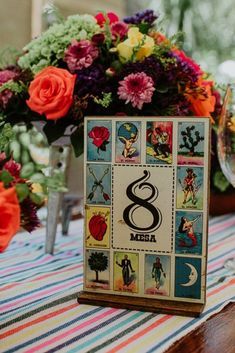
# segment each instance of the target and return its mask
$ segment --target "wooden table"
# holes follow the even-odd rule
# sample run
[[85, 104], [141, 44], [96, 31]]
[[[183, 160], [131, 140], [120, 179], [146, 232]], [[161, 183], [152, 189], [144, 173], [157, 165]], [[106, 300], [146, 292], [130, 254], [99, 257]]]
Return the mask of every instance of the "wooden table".
[[235, 303], [230, 303], [219, 313], [210, 318], [209, 320], [204, 323], [197, 329], [193, 331], [186, 336], [181, 339], [168, 349], [165, 353], [231, 353], [235, 353]]

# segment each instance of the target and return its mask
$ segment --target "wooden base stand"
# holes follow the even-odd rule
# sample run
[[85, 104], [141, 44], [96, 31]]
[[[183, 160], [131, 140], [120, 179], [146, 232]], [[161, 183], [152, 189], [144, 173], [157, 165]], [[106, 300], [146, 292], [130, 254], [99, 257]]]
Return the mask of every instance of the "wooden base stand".
[[198, 317], [202, 312], [205, 304], [195, 303], [190, 303], [174, 301], [160, 300], [150, 298], [130, 297], [124, 296], [99, 293], [83, 292], [78, 293], [78, 303], [82, 304], [86, 304], [98, 306], [103, 306], [134, 310], [142, 311], [155, 312], [159, 313], [177, 315], [193, 317]]

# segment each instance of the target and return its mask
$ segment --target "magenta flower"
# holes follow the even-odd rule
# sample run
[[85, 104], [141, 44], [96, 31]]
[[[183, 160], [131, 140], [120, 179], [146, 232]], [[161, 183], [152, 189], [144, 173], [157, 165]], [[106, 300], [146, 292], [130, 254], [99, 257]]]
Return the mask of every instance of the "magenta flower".
[[[13, 79], [17, 76], [17, 73], [13, 71], [7, 69], [5, 70], [0, 71], [0, 88], [1, 86], [1, 85]], [[0, 93], [0, 105], [4, 106], [3, 107], [5, 109], [10, 99], [12, 98], [13, 94], [9, 89], [6, 89], [1, 92]]]
[[138, 109], [142, 109], [144, 103], [150, 103], [152, 98], [153, 93], [155, 89], [153, 85], [154, 85], [153, 79], [145, 74], [144, 72], [139, 72], [141, 73], [136, 73], [130, 74], [123, 79], [125, 80], [120, 81], [118, 91], [119, 98], [126, 101], [125, 104], [131, 103], [133, 107], [137, 107]]
[[127, 33], [129, 28], [127, 24], [121, 21], [119, 21], [112, 24], [111, 25], [111, 31], [113, 39], [115, 40], [119, 38], [121, 40], [125, 37]]
[[99, 52], [97, 48], [93, 43], [88, 40], [82, 40], [78, 42], [77, 40], [73, 40], [71, 45], [69, 46], [65, 52], [65, 55], [64, 60], [67, 64], [70, 70], [70, 71], [75, 72], [74, 71], [89, 67], [98, 56]]

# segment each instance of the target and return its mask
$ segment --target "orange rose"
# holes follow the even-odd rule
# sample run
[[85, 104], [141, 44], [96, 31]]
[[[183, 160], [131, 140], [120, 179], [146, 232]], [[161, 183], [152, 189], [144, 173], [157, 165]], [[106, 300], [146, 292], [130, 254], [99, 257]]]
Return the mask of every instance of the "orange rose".
[[191, 103], [191, 107], [193, 111], [196, 116], [203, 116], [210, 117], [214, 110], [216, 101], [215, 97], [212, 93], [212, 88], [213, 82], [211, 81], [203, 81], [200, 77], [196, 85], [198, 85], [196, 94], [190, 90], [186, 90], [186, 96], [187, 100]]
[[7, 247], [9, 243], [20, 227], [20, 207], [15, 188], [13, 187], [6, 189], [4, 188], [3, 183], [0, 183], [0, 252], [3, 252]]
[[44, 114], [48, 120], [56, 120], [65, 116], [67, 113], [72, 103], [73, 99], [73, 93], [76, 77], [76, 75], [70, 74], [67, 70], [50, 66], [44, 69], [36, 75], [34, 79], [31, 83], [29, 87], [29, 93], [30, 97], [27, 103], [30, 109], [40, 114]]

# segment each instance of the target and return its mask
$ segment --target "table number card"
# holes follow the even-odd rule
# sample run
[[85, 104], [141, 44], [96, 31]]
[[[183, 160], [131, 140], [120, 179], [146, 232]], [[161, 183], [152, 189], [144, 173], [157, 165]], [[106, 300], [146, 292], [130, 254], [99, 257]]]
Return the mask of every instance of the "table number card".
[[78, 302], [153, 311], [167, 312], [185, 315], [199, 315], [205, 303], [207, 245], [209, 158], [210, 126], [209, 118], [177, 117], [87, 117], [85, 121], [85, 176], [84, 277], [84, 291], [79, 294]]

